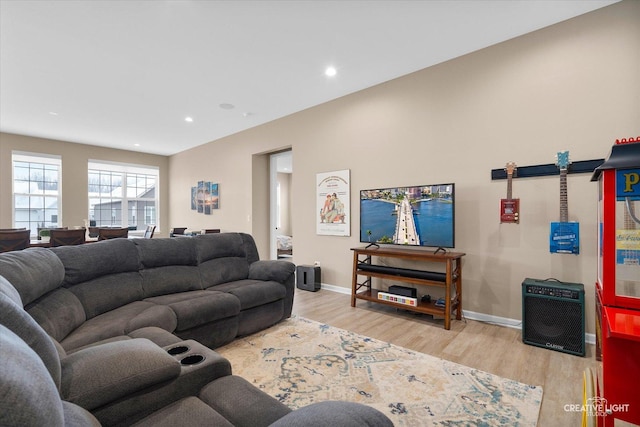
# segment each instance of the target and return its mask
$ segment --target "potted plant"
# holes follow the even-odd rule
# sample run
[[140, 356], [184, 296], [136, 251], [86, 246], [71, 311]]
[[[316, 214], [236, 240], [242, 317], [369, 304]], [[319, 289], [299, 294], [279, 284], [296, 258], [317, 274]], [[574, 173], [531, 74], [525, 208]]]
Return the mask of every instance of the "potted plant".
[[44, 229], [40, 229], [38, 233], [38, 239], [40, 240], [44, 240], [46, 241], [50, 239], [50, 229], [46, 228]]

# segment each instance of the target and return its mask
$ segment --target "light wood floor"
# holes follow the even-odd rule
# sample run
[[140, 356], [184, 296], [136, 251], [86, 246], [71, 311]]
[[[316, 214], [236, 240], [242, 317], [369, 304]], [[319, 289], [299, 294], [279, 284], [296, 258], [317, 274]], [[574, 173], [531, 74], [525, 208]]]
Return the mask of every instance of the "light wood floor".
[[443, 320], [434, 320], [432, 316], [413, 313], [365, 301], [358, 300], [355, 308], [350, 307], [350, 295], [324, 290], [310, 292], [297, 289], [294, 301], [293, 314], [300, 316], [461, 364], [524, 383], [543, 387], [543, 400], [538, 423], [539, 427], [581, 426], [581, 413], [564, 411], [564, 406], [568, 404], [580, 404], [582, 400], [582, 375], [586, 367], [596, 368], [593, 345], [587, 345], [587, 354], [585, 358], [523, 344], [520, 330], [471, 320], [453, 321], [449, 332], [443, 328]]

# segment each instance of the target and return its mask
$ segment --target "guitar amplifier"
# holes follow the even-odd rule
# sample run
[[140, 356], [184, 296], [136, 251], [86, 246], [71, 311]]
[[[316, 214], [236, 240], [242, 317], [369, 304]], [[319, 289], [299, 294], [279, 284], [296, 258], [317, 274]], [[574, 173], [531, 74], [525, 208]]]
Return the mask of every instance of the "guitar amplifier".
[[558, 282], [526, 278], [522, 284], [522, 338], [524, 343], [575, 355], [585, 356], [585, 321], [584, 288], [583, 284]]

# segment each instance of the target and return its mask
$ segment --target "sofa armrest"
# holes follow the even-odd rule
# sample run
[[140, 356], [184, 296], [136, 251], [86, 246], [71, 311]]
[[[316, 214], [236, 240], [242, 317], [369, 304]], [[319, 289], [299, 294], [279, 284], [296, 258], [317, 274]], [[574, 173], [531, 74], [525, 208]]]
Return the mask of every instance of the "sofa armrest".
[[293, 263], [287, 261], [273, 260], [261, 260], [251, 263], [249, 269], [249, 279], [260, 280], [270, 280], [285, 284], [294, 276], [295, 266]]
[[[204, 386], [217, 379], [231, 374], [231, 365], [229, 361], [213, 350], [194, 340], [185, 340], [168, 346], [163, 349], [168, 354], [173, 354], [172, 358], [181, 362], [190, 358], [195, 355], [205, 356], [203, 361], [193, 364], [185, 364], [182, 368], [181, 373], [176, 379], [155, 387], [148, 388], [137, 393], [128, 398], [120, 399], [98, 408], [92, 412], [103, 426], [124, 425], [131, 425], [158, 410], [182, 399], [189, 396], [196, 396]], [[190, 425], [186, 419], [183, 424]]]
[[248, 278], [255, 280], [275, 281], [283, 285], [286, 290], [286, 296], [284, 300], [283, 314], [282, 319], [290, 317], [292, 312], [293, 302], [295, 290], [295, 264], [287, 261], [275, 260], [259, 260], [250, 264]]
[[61, 392], [63, 399], [74, 403], [86, 409], [91, 410], [151, 386], [157, 385], [179, 377], [181, 370], [180, 363], [163, 349], [146, 339], [132, 339], [103, 344], [89, 347], [69, 355], [61, 361], [62, 371]]
[[325, 401], [306, 406], [293, 411], [271, 424], [270, 427], [303, 427], [317, 425], [348, 427], [359, 427], [363, 426], [376, 427], [393, 427], [392, 421], [384, 414], [376, 409], [360, 403], [339, 401]]

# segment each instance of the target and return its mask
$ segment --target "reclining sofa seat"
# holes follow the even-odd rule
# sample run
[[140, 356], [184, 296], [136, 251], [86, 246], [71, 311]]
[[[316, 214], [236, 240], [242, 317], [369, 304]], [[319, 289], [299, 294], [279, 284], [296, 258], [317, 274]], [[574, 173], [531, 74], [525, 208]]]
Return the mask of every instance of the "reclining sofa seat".
[[166, 352], [145, 339], [136, 339], [123, 343], [116, 342], [96, 345], [79, 351], [70, 356], [60, 356], [53, 341], [46, 333], [23, 309], [19, 292], [0, 275], [0, 346], [3, 362], [0, 367], [0, 425], [10, 427], [70, 426], [135, 425], [141, 427], [182, 425], [187, 419], [190, 426], [300, 427], [309, 425], [372, 426], [392, 426], [390, 420], [377, 410], [357, 403], [341, 402], [321, 402], [293, 411], [239, 377], [231, 375], [230, 366], [225, 359], [219, 358], [215, 363], [219, 369], [207, 370], [205, 375], [191, 375], [191, 379], [181, 382], [172, 380], [189, 375], [181, 365]]
[[[246, 335], [268, 327], [291, 315], [294, 291], [294, 265], [284, 261], [260, 261], [253, 237], [243, 233], [220, 233], [181, 239], [115, 239], [77, 246], [66, 246], [49, 249], [35, 248], [0, 255], [0, 271], [18, 290], [27, 311], [67, 352], [107, 339], [146, 330], [158, 336], [157, 329], [171, 332], [182, 339], [193, 339], [211, 348], [224, 345], [240, 335]], [[167, 337], [159, 334], [158, 340], [166, 344]]]

